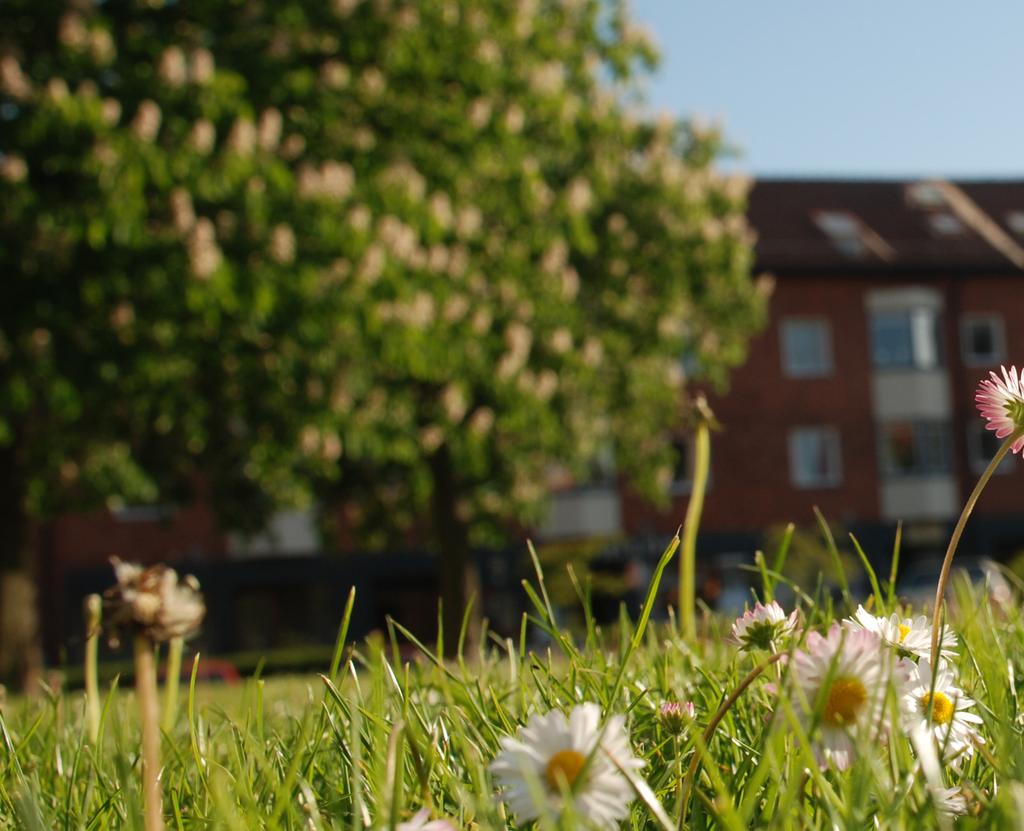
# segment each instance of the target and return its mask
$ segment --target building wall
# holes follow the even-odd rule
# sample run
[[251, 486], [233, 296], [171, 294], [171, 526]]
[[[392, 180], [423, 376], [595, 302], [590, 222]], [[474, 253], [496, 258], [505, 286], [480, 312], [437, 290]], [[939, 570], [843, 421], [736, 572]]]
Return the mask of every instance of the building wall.
[[[863, 280], [823, 275], [819, 278], [779, 279], [771, 301], [769, 326], [751, 341], [748, 361], [734, 372], [725, 395], [712, 395], [711, 406], [725, 429], [712, 437], [712, 480], [705, 504], [702, 530], [710, 532], [736, 531], [761, 532], [771, 525], [793, 521], [799, 524], [814, 523], [812, 508], [816, 504], [825, 515], [848, 523], [878, 518], [877, 469], [871, 414], [870, 368]], [[837, 488], [801, 489], [791, 483], [788, 444], [789, 430], [804, 426], [832, 426], [839, 430], [842, 480]], [[787, 317], [823, 317], [831, 326], [833, 370], [826, 378], [785, 378], [782, 369], [779, 321]], [[629, 533], [670, 532], [683, 520], [688, 494], [675, 496], [669, 511], [657, 512], [633, 495], [625, 495], [624, 517]]]
[[[951, 522], [978, 478], [968, 461], [968, 431], [982, 424], [973, 400], [979, 379], [987, 376], [987, 369], [965, 366], [961, 358], [961, 322], [965, 314], [993, 313], [1003, 317], [1007, 363], [1024, 364], [1024, 278], [1018, 274], [990, 276], [852, 277], [825, 273], [813, 276], [782, 276], [777, 280], [768, 327], [751, 341], [749, 360], [733, 374], [728, 391], [710, 401], [725, 430], [713, 437], [711, 482], [705, 504], [702, 532], [760, 532], [789, 520], [803, 526], [814, 523], [813, 506], [844, 526], [893, 523], [892, 509], [916, 500], [923, 516], [912, 536], [943, 538], [946, 532], [926, 527], [928, 521]], [[877, 431], [888, 405], [874, 399], [895, 382], [899, 386], [901, 372], [873, 368], [867, 308], [873, 297], [915, 286], [937, 291], [942, 301], [943, 365], [915, 379], [915, 370], [904, 371], [908, 407], [916, 406], [914, 395], [936, 399], [922, 406], [935, 408], [951, 423], [952, 469], [948, 476], [886, 481], [880, 468]], [[788, 453], [788, 431], [801, 426], [833, 426], [840, 435], [842, 481], [835, 487], [802, 489], [792, 483]], [[824, 378], [786, 378], [781, 364], [780, 323], [788, 317], [825, 318], [830, 323], [834, 371]], [[980, 523], [986, 517], [1018, 517], [1024, 529], [1024, 461], [1017, 458], [1006, 472], [994, 477], [976, 513]], [[629, 491], [623, 493], [623, 524], [628, 534], [671, 533], [683, 520], [689, 494], [676, 494], [669, 509], [660, 512]], [[931, 495], [931, 509], [922, 495]]]
[[208, 505], [200, 503], [164, 512], [129, 509], [121, 514], [104, 510], [65, 514], [53, 523], [52, 538], [57, 560], [66, 568], [90, 566], [105, 562], [110, 556], [147, 563], [222, 559], [227, 551], [226, 538], [218, 528], [215, 516]]

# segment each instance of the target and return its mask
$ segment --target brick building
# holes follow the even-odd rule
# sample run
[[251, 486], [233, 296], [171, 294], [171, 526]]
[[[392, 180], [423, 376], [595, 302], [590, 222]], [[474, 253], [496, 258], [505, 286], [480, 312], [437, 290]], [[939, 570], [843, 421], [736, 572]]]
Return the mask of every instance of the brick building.
[[[749, 361], [733, 375], [728, 393], [711, 401], [725, 431], [714, 439], [711, 478], [699, 548], [704, 558], [732, 554], [748, 560], [765, 529], [787, 522], [813, 524], [812, 506], [857, 535], [871, 555], [890, 550], [896, 521], [903, 520], [906, 560], [940, 555], [953, 520], [996, 445], [974, 410], [973, 396], [978, 380], [1001, 363], [1024, 362], [1024, 182], [764, 180], [751, 191], [750, 219], [758, 234], [758, 269], [776, 277], [769, 326], [752, 341]], [[52, 644], [72, 629], [76, 589], [90, 587], [89, 581], [68, 584], [77, 572], [103, 564], [111, 552], [146, 561], [164, 560], [217, 569], [233, 560], [281, 552], [312, 553], [319, 547], [309, 518], [293, 512], [275, 519], [275, 533], [251, 542], [222, 534], [203, 505], [168, 512], [143, 508], [63, 517], [44, 536], [44, 573], [50, 597], [66, 597], [46, 619]], [[682, 520], [689, 491], [685, 436], [679, 437], [682, 455], [671, 509], [660, 513], [616, 485], [614, 478], [556, 494], [550, 519], [538, 536], [553, 541], [591, 537], [647, 541], [656, 552]], [[993, 479], [969, 527], [962, 551], [1005, 559], [1024, 549], [1024, 461], [1009, 459]], [[242, 571], [252, 577], [256, 609], [267, 591], [299, 572], [265, 562]], [[409, 581], [423, 588], [416, 566], [408, 566]], [[371, 561], [359, 566], [364, 574], [375, 571]]]
[[[978, 381], [1001, 364], [1024, 364], [1024, 182], [772, 181], [758, 182], [751, 195], [750, 218], [758, 233], [758, 266], [776, 277], [769, 327], [753, 340], [748, 362], [732, 376], [729, 392], [712, 403], [726, 430], [714, 440], [711, 483], [702, 526], [707, 551], [754, 544], [763, 529], [782, 522], [813, 523], [812, 506], [858, 535], [870, 552], [891, 548], [896, 520], [904, 521], [904, 552], [909, 558], [940, 556], [963, 502], [998, 445], [977, 414], [973, 399]], [[1024, 550], [1024, 466], [1019, 457], [1005, 460], [976, 510], [961, 551], [1004, 559]], [[683, 466], [672, 511], [659, 515], [629, 496], [622, 501], [621, 524], [627, 535], [672, 531], [684, 514], [688, 485]]]

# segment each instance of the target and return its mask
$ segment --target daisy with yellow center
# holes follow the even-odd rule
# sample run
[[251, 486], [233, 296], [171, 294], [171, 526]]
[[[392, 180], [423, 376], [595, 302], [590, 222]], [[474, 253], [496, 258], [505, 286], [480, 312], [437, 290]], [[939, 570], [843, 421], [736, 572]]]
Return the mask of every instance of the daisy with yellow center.
[[613, 830], [629, 815], [629, 805], [633, 798], [633, 788], [618, 767], [634, 772], [645, 764], [633, 755], [623, 716], [613, 716], [602, 726], [599, 706], [591, 702], [576, 706], [567, 717], [558, 710], [535, 716], [512, 737], [501, 739], [501, 751], [491, 764], [491, 772], [502, 791], [501, 796], [521, 823], [548, 813], [559, 814], [563, 810], [566, 794], [570, 794], [576, 816], [588, 822], [590, 827]]
[[926, 730], [932, 734], [943, 759], [958, 762], [973, 755], [976, 744], [984, 742], [975, 726], [982, 723], [982, 719], [970, 710], [975, 704], [955, 683], [953, 672], [947, 665], [941, 665], [933, 682], [931, 666], [927, 660], [922, 660], [917, 664], [907, 661], [903, 665], [908, 674], [901, 696], [901, 705], [907, 730]]
[[[930, 656], [931, 634], [931, 624], [927, 617], [922, 615], [915, 618], [900, 618], [895, 612], [887, 618], [873, 615], [861, 605], [853, 617], [844, 621], [844, 625], [851, 630], [866, 630], [878, 635], [882, 642], [893, 648], [902, 656], [915, 656], [926, 658]], [[956, 656], [957, 642], [955, 634], [948, 629], [944, 632], [941, 647], [941, 656], [948, 659]]]
[[891, 663], [884, 652], [878, 635], [865, 629], [845, 630], [834, 623], [826, 636], [813, 632], [808, 635], [805, 649], [795, 652], [792, 659], [793, 677], [801, 692], [797, 699], [804, 701], [801, 716], [807, 728], [817, 727], [817, 734], [813, 736], [816, 757], [823, 767], [831, 764], [842, 771], [852, 764], [857, 746], [861, 742], [876, 741], [884, 725], [882, 709], [884, 694]]

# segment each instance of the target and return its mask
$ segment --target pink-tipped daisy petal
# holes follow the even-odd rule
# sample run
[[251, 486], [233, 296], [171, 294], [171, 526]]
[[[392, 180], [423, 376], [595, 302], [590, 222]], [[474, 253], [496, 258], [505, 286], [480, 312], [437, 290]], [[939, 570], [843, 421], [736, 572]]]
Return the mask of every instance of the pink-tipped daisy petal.
[[1009, 370], [1003, 365], [1000, 376], [990, 371], [990, 378], [980, 382], [975, 398], [980, 413], [987, 421], [986, 428], [994, 432], [997, 438], [1003, 439], [1016, 433], [1020, 434], [1011, 447], [1011, 452], [1018, 453], [1024, 452], [1024, 372], [1018, 373], [1016, 366], [1011, 366]]

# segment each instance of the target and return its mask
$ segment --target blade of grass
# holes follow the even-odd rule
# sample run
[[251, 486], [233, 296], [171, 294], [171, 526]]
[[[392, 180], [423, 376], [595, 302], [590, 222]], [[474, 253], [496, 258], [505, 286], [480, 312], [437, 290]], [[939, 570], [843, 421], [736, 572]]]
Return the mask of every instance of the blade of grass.
[[898, 567], [900, 556], [902, 533], [902, 521], [897, 523], [894, 541], [887, 593], [887, 597], [888, 603], [887, 610], [891, 610], [895, 607], [896, 591], [896, 583], [898, 572]]
[[336, 638], [328, 675], [332, 680], [336, 678], [343, 659], [343, 655], [352, 616], [356, 594], [356, 587], [352, 586], [348, 595]]
[[875, 600], [878, 614], [884, 614], [886, 608], [878, 580], [875, 572], [865, 552], [853, 533], [848, 534], [860, 559], [869, 580]]
[[768, 572], [764, 553], [759, 549], [755, 551], [755, 562], [762, 580], [762, 596], [764, 604], [770, 603], [774, 598], [773, 583]]
[[655, 569], [639, 619], [625, 655], [623, 656], [612, 691], [608, 698], [609, 707], [614, 706], [620, 692], [630, 658], [642, 639], [653, 608], [664, 572], [681, 544], [680, 536], [678, 531], [663, 553]]
[[776, 575], [781, 575], [787, 559], [795, 529], [795, 524], [791, 522], [786, 525], [775, 556], [771, 571]]
[[852, 609], [853, 603], [841, 557], [829, 524], [817, 506], [814, 506], [813, 510], [825, 541], [827, 549], [832, 559], [837, 579], [844, 601], [849, 609]]

